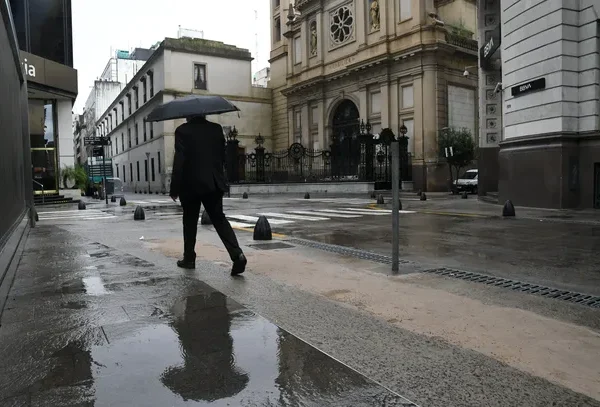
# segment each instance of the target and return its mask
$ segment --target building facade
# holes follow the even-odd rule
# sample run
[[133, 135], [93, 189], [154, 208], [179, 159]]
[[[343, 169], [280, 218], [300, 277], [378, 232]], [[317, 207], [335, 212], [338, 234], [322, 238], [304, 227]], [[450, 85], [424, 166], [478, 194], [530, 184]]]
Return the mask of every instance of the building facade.
[[9, 0], [19, 43], [22, 68], [27, 78], [29, 101], [29, 125], [34, 185], [35, 194], [58, 194], [63, 187], [59, 181], [60, 167], [72, 167], [75, 163], [72, 130], [72, 107], [77, 94], [77, 72], [73, 67], [72, 33], [71, 22], [71, 0]]
[[254, 139], [259, 134], [271, 141], [271, 93], [269, 89], [252, 86], [251, 62], [252, 58], [249, 51], [218, 42], [200, 39], [183, 38], [177, 39], [165, 38], [136, 74], [100, 115], [96, 123], [96, 133], [109, 138], [108, 154], [114, 165], [113, 174], [123, 180], [126, 190], [132, 191], [157, 193], [169, 191], [174, 153], [174, 130], [185, 120], [176, 120], [154, 123], [146, 122], [145, 118], [158, 105], [189, 94], [213, 94], [223, 96], [240, 108], [241, 112], [209, 117], [211, 121], [221, 124], [226, 132], [235, 126], [238, 132], [240, 152], [254, 148]]
[[512, 0], [488, 0], [480, 2], [479, 13], [480, 37], [480, 70], [482, 130], [489, 141], [480, 145], [482, 154], [480, 165], [489, 191], [498, 191], [500, 201], [511, 199], [517, 205], [554, 208], [600, 208], [600, 44], [599, 31], [600, 3], [596, 0], [537, 0], [525, 2]]
[[427, 0], [297, 0], [292, 11], [286, 2], [271, 0], [272, 22], [271, 80], [269, 85], [273, 90], [273, 128], [275, 149], [285, 149], [293, 142], [299, 142], [308, 148], [329, 149], [333, 138], [352, 127], [351, 133], [356, 138], [359, 120], [371, 123], [374, 135], [388, 127], [397, 136], [403, 123], [407, 128], [409, 140], [408, 149], [412, 155], [414, 188], [432, 191], [448, 189], [448, 171], [438, 151], [437, 137], [440, 130], [446, 127], [468, 128], [474, 137], [478, 138], [477, 69], [472, 75], [464, 76], [465, 67], [477, 65], [477, 43], [473, 36], [476, 29], [476, 4], [469, 0], [439, 1]]

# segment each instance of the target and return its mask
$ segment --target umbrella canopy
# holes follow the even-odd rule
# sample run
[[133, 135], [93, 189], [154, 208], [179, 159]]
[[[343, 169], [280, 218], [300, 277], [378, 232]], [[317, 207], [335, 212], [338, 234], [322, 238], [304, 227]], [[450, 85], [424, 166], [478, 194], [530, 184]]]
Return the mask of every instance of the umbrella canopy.
[[181, 98], [179, 98], [156, 107], [147, 117], [147, 121], [153, 122], [190, 117], [201, 115], [209, 115], [220, 114], [229, 112], [240, 111], [237, 107], [221, 96], [195, 95], [191, 95]]

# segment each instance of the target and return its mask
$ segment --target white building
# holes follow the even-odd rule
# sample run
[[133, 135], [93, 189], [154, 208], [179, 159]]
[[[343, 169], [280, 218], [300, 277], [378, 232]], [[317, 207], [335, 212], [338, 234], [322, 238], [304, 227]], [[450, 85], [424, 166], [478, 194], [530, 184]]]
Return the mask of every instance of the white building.
[[267, 67], [257, 72], [253, 75], [253, 84], [254, 86], [263, 87], [267, 87], [270, 79], [270, 69], [271, 68]]
[[479, 67], [480, 95], [480, 192], [498, 192], [500, 202], [510, 199], [518, 205], [557, 208], [600, 208], [600, 81], [599, 36], [600, 2], [596, 0], [535, 0], [529, 1], [507, 0], [487, 0], [479, 3], [479, 15], [478, 19], [480, 55]]
[[242, 112], [213, 116], [209, 118], [225, 127], [236, 126], [240, 150], [253, 149], [255, 137], [260, 133], [267, 141], [264, 146], [270, 149], [271, 131], [271, 90], [252, 86], [251, 62], [252, 58], [249, 51], [219, 42], [200, 39], [183, 38], [179, 39], [165, 38], [139, 71], [107, 108], [96, 123], [97, 130], [110, 138], [109, 156], [113, 158], [114, 166], [113, 173], [123, 181], [127, 190], [136, 191], [166, 192], [169, 188], [174, 152], [174, 134], [176, 127], [185, 121], [179, 120], [147, 124], [145, 119], [156, 106], [182, 96], [193, 94], [214, 94], [223, 96], [239, 107]]

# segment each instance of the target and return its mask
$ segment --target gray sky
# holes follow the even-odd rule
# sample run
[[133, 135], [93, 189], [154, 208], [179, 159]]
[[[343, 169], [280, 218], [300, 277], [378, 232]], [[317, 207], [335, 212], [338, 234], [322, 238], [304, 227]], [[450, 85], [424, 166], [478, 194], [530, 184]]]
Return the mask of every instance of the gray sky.
[[[255, 59], [253, 63], [253, 73], [267, 66], [270, 49], [269, 0], [106, 0], [100, 1], [72, 0], [74, 66], [78, 71], [79, 93], [74, 109], [75, 113], [81, 113], [94, 81], [103, 71], [111, 55], [111, 48], [129, 50], [135, 47], [148, 47], [168, 36], [176, 38], [179, 24], [184, 28], [204, 31], [204, 37], [249, 49]], [[258, 33], [258, 59], [256, 43], [256, 33]], [[255, 16], [255, 9], [258, 13], [258, 21]]]

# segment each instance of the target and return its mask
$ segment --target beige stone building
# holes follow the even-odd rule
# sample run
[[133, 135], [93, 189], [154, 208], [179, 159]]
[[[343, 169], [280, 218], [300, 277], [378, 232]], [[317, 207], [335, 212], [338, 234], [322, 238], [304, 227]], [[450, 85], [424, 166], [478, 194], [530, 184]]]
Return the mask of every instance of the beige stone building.
[[[409, 150], [413, 157], [413, 178], [416, 188], [432, 191], [447, 189], [448, 171], [438, 153], [437, 135], [443, 127], [467, 127], [478, 139], [477, 42], [473, 35], [477, 30], [477, 16], [475, 0], [296, 0], [292, 7], [286, 0], [271, 0], [272, 22], [271, 80], [269, 85], [273, 90], [273, 144], [276, 149], [284, 149], [294, 142], [300, 142], [308, 148], [328, 149], [333, 135], [343, 130], [346, 134], [349, 126], [357, 132], [359, 119], [371, 122], [374, 135], [389, 127], [397, 136], [402, 123], [408, 128]], [[465, 77], [465, 69], [471, 73]]]

